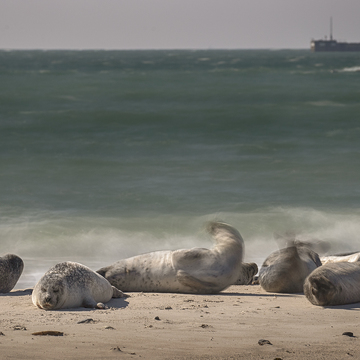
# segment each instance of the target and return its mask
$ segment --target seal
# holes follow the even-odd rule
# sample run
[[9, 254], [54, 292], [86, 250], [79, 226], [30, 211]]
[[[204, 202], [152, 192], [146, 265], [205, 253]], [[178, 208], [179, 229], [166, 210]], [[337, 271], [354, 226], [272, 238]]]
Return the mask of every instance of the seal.
[[312, 304], [322, 306], [341, 305], [360, 302], [360, 262], [338, 262], [336, 263], [329, 263], [318, 268], [311, 273], [306, 279], [304, 283], [304, 292], [306, 297]]
[[156, 251], [121, 260], [109, 266], [101, 268], [97, 272], [106, 278], [112, 285], [125, 291], [136, 292], [166, 292], [206, 294], [217, 293], [235, 283], [241, 275], [241, 270], [244, 244], [240, 233], [230, 225], [219, 222], [210, 222], [206, 228], [215, 240], [214, 246], [210, 249], [199, 248], [162, 251]]
[[234, 285], [248, 285], [253, 284], [255, 275], [258, 273], [258, 267], [256, 263], [243, 263], [240, 270], [240, 274]]
[[11, 291], [14, 287], [19, 279], [22, 273], [24, 266], [23, 260], [19, 256], [12, 254], [7, 254], [0, 258], [0, 293], [7, 293]]
[[360, 252], [354, 252], [352, 253], [335, 255], [331, 255], [319, 257], [323, 265], [328, 264], [326, 263], [345, 262], [356, 262], [360, 261]]
[[89, 268], [81, 264], [73, 262], [62, 262], [49, 269], [42, 277], [34, 287], [32, 295], [32, 301], [35, 306], [45, 310], [52, 310], [66, 308], [82, 307], [105, 309], [104, 303], [108, 302], [113, 297], [123, 297], [124, 295], [121, 291], [112, 286], [107, 280]]
[[321, 266], [321, 262], [317, 253], [307, 247], [300, 244], [294, 244], [294, 245], [281, 249], [269, 255], [265, 260], [259, 272], [259, 276], [258, 280], [263, 289], [269, 292], [282, 293], [302, 293], [305, 278], [314, 270], [319, 266]]

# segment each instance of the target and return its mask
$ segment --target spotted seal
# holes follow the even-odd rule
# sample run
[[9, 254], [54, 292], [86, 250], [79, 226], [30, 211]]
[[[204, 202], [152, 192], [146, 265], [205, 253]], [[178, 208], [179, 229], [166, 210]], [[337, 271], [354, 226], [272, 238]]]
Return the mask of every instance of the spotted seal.
[[256, 263], [243, 263], [241, 267], [240, 273], [234, 285], [248, 285], [253, 283], [255, 275], [258, 273], [258, 267]]
[[319, 255], [307, 247], [299, 244], [295, 244], [293, 245], [276, 251], [268, 256], [264, 262], [259, 272], [259, 283], [267, 292], [284, 293], [299, 293], [303, 292], [303, 286], [305, 278], [314, 270], [319, 266], [321, 266]]
[[14, 287], [19, 279], [22, 273], [24, 266], [23, 260], [19, 256], [12, 254], [7, 254], [0, 258], [0, 293], [7, 293], [11, 291]]
[[336, 263], [329, 263], [322, 266], [313, 271], [306, 279], [304, 283], [304, 292], [306, 297], [312, 304], [322, 306], [340, 305], [360, 302], [360, 262], [338, 262]]
[[169, 251], [156, 251], [121, 260], [109, 266], [101, 268], [97, 272], [106, 278], [112, 285], [125, 291], [138, 292], [164, 292], [187, 293], [197, 293], [201, 294], [216, 293], [235, 283], [240, 278], [244, 244], [240, 233], [230, 225], [219, 222], [211, 222], [206, 229], [214, 237], [215, 245], [210, 249], [198, 248]]
[[67, 261], [57, 264], [48, 270], [42, 277], [34, 287], [32, 295], [32, 301], [35, 306], [45, 310], [52, 310], [64, 308], [86, 307], [93, 308], [105, 308], [104, 303], [108, 302], [113, 297], [123, 297], [124, 295], [121, 291], [112, 286], [107, 280], [89, 268], [79, 263]]

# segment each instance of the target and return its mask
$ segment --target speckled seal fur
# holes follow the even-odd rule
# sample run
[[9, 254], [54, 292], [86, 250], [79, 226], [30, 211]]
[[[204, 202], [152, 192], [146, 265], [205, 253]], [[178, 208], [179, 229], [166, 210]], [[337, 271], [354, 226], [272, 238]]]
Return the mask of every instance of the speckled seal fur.
[[19, 256], [12, 254], [7, 254], [0, 258], [0, 293], [7, 293], [11, 291], [14, 287], [19, 279], [22, 273], [24, 266], [23, 260]]
[[241, 267], [240, 273], [234, 285], [248, 285], [253, 283], [255, 275], [258, 273], [258, 267], [256, 263], [243, 263]]
[[313, 271], [306, 279], [304, 285], [304, 292], [306, 297], [313, 305], [326, 306], [341, 305], [360, 302], [360, 261], [356, 262], [345, 262], [329, 263], [322, 266]]
[[303, 285], [306, 277], [321, 264], [318, 254], [307, 247], [302, 245], [294, 245], [279, 250], [269, 255], [264, 262], [259, 272], [259, 282], [263, 289], [269, 292], [282, 293], [303, 293]]
[[214, 237], [215, 244], [211, 249], [197, 248], [186, 250], [164, 251], [158, 251], [144, 254], [121, 260], [109, 266], [99, 269], [98, 273], [104, 276], [113, 285], [125, 291], [141, 292], [160, 292], [193, 293], [205, 294], [210, 293], [217, 293], [238, 281], [241, 270], [243, 253], [243, 239], [237, 230], [228, 224], [217, 222], [210, 222], [207, 228], [208, 232]]
[[121, 297], [125, 295], [119, 290], [115, 288], [104, 278], [89, 268], [81, 264], [73, 262], [62, 262], [49, 269], [42, 277], [35, 286], [33, 290], [32, 297], [33, 304], [41, 309], [50, 310], [65, 308], [85, 307], [96, 308], [105, 308], [104, 303], [108, 302], [113, 297]]

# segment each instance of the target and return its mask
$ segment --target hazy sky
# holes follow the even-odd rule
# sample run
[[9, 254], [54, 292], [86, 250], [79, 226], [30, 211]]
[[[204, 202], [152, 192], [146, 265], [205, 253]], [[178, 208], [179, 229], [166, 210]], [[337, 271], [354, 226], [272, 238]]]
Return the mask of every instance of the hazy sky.
[[334, 38], [339, 40], [356, 41], [360, 42], [360, 0], [125, 0], [0, 0], [0, 49], [165, 49], [252, 48], [309, 48], [311, 39], [329, 36], [330, 19], [332, 15]]

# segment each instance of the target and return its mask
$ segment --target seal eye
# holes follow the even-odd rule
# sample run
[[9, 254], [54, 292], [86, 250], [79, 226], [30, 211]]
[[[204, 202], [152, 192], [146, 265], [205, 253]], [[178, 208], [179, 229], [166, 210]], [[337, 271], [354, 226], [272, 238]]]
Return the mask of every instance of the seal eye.
[[55, 293], [59, 292], [59, 290], [60, 289], [56, 288], [54, 289], [53, 290], [54, 294]]

